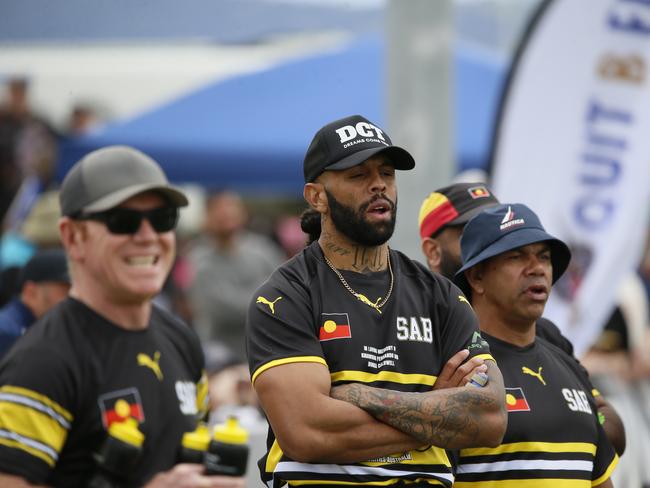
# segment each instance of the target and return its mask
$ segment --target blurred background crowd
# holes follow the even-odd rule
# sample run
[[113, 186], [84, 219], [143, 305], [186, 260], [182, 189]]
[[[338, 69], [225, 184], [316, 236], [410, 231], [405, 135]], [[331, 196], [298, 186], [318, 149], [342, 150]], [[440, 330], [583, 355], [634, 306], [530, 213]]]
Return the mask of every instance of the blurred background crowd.
[[[367, 87], [367, 79], [351, 80], [353, 87], [335, 87], [369, 103], [384, 90], [388, 1], [236, 1], [196, 2], [195, 8], [209, 9], [215, 21], [210, 24], [189, 8], [174, 22], [161, 21], [139, 24], [113, 8], [85, 23], [83, 1], [68, 1], [67, 12], [49, 12], [52, 25], [61, 20], [62, 30], [36, 22], [32, 13], [46, 4], [30, 0], [3, 4], [0, 25], [0, 171], [0, 307], [5, 307], [25, 290], [24, 267], [39, 250], [59, 248], [57, 188], [66, 169], [91, 148], [108, 143], [132, 143], [159, 160], [173, 182], [184, 186], [191, 198], [191, 206], [180, 214], [178, 258], [158, 303], [182, 317], [201, 337], [211, 378], [211, 398], [214, 423], [236, 411], [245, 426], [263, 436], [266, 426], [251, 388], [244, 348], [244, 317], [252, 293], [278, 265], [301, 250], [307, 240], [298, 221], [303, 209], [301, 163], [312, 130], [333, 118], [363, 109], [353, 103], [345, 113], [325, 114], [321, 105], [308, 106], [296, 70], [322, 69], [342, 85], [352, 65], [379, 81], [379, 86]], [[446, 177], [425, 184], [429, 190], [407, 196], [418, 206], [430, 191], [454, 181], [489, 181], [487, 161], [499, 94], [520, 41], [540, 1], [536, 0], [450, 0], [449, 31], [453, 33], [457, 84], [449, 124], [455, 132], [452, 163]], [[647, 228], [644, 255], [619, 287], [610, 318], [603, 323], [596, 341], [581, 358], [598, 386], [622, 416], [628, 433], [628, 449], [614, 477], [615, 486], [634, 487], [650, 483], [650, 468], [644, 460], [650, 448], [650, 228], [647, 219], [636, 223]], [[151, 72], [128, 70], [116, 60], [110, 83], [92, 76], [118, 58], [133, 56], [136, 50]], [[202, 145], [238, 125], [251, 130], [232, 139], [244, 148], [223, 147], [213, 154]], [[284, 148], [292, 139], [269, 141], [269, 133], [293, 133], [303, 123], [296, 148]], [[103, 67], [95, 69], [73, 63], [89, 57], [92, 49]], [[302, 118], [282, 107], [295, 97], [307, 115]], [[163, 49], [174, 55], [163, 72], [155, 62]], [[377, 102], [367, 116], [374, 121], [385, 117], [382, 104]], [[267, 170], [279, 160], [291, 176]], [[174, 136], [191, 131], [195, 137], [180, 145]], [[340, 66], [308, 64], [323, 56], [325, 63], [348, 63]], [[172, 120], [169, 130], [157, 118], [163, 116]], [[204, 139], [194, 132], [203, 125], [207, 126]], [[257, 99], [249, 106], [249, 83]], [[46, 68], [42, 60], [48, 58], [58, 71]], [[321, 93], [325, 106], [331, 102], [327, 93]], [[204, 95], [216, 94], [211, 106]], [[192, 69], [186, 57], [197, 56]], [[467, 96], [478, 100], [467, 108]], [[411, 237], [399, 236], [417, 242], [416, 230]], [[172, 2], [161, 2], [161, 12]], [[267, 144], [254, 147], [260, 139]]]

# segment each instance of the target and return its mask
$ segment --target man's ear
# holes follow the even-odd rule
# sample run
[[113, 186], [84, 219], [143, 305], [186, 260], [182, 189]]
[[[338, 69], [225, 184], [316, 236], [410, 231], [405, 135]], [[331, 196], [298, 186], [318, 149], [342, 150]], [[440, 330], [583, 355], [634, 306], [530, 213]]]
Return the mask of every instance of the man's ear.
[[21, 292], [21, 299], [26, 306], [31, 309], [34, 302], [35, 302], [38, 290], [37, 289], [37, 283], [28, 280], [24, 282]]
[[438, 240], [434, 238], [428, 237], [422, 240], [421, 243], [422, 251], [426, 258], [429, 267], [431, 271], [440, 272], [441, 252], [441, 246]]
[[86, 228], [80, 223], [73, 220], [68, 217], [62, 217], [59, 221], [59, 230], [62, 243], [69, 257], [74, 261], [82, 258], [84, 254], [84, 248], [82, 244], [86, 239]]
[[321, 213], [325, 213], [329, 207], [324, 185], [321, 183], [314, 182], [305, 184], [303, 191], [304, 198], [310, 207]]
[[484, 294], [485, 290], [483, 279], [483, 263], [480, 263], [465, 271], [465, 276], [472, 290], [473, 295], [480, 295]]

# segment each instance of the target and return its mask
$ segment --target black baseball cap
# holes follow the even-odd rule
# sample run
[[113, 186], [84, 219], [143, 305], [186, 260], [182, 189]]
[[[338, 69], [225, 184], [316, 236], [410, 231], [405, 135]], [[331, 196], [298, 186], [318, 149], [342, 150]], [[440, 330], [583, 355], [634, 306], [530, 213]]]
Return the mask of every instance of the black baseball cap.
[[66, 255], [63, 249], [57, 248], [37, 251], [28, 261], [21, 270], [20, 277], [20, 284], [24, 283], [28, 281], [37, 282], [53, 282], [70, 283], [70, 279], [68, 271]]
[[396, 169], [409, 170], [415, 166], [415, 161], [408, 151], [398, 146], [394, 146], [385, 131], [365, 118], [359, 115], [354, 115], [331, 122], [320, 129], [313, 138], [307, 151], [304, 161], [304, 177], [305, 183], [312, 182], [322, 173], [327, 170], [341, 170], [353, 167], [380, 153], [385, 154]]
[[484, 183], [457, 183], [435, 190], [422, 203], [419, 214], [419, 228], [421, 238], [431, 237], [445, 227], [464, 224], [484, 209], [498, 205], [500, 203]]
[[73, 216], [83, 213], [99, 212], [110, 209], [138, 194], [148, 191], [160, 192], [172, 205], [179, 207], [188, 205], [188, 200], [181, 190], [171, 185], [159, 165], [150, 157], [137, 149], [127, 146], [116, 145], [106, 147], [90, 152], [72, 167], [63, 180], [59, 196], [62, 216]]
[[551, 260], [553, 268], [553, 275], [552, 282], [555, 283], [565, 271], [571, 258], [571, 252], [565, 243], [546, 232], [537, 215], [524, 204], [504, 204], [481, 211], [466, 224], [460, 241], [462, 261], [463, 265], [454, 277], [454, 281], [466, 295], [471, 291], [464, 272], [483, 261], [508, 251], [539, 242], [548, 242], [551, 249]]

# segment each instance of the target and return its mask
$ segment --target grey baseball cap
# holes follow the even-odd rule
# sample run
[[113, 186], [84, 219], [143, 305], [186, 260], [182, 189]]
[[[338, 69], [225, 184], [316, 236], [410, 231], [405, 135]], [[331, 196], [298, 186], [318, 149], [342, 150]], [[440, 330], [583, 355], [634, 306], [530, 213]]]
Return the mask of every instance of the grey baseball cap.
[[80, 213], [98, 212], [110, 209], [138, 194], [148, 191], [155, 191], [164, 195], [171, 204], [179, 207], [188, 205], [188, 200], [181, 190], [171, 185], [159, 165], [151, 157], [132, 147], [116, 145], [102, 148], [91, 152], [85, 156], [72, 167], [63, 180], [59, 196], [62, 216], [74, 216]]

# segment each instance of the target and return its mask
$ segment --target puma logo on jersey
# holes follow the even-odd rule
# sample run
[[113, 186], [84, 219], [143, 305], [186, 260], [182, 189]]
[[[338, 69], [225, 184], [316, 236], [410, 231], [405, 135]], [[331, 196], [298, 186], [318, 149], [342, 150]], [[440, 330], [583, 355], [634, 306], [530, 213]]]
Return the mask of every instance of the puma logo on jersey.
[[262, 296], [258, 296], [256, 302], [257, 303], [259, 303], [267, 305], [272, 313], [273, 314], [275, 313], [274, 308], [275, 303], [283, 298], [281, 296], [272, 301], [270, 301], [266, 298]]
[[159, 363], [160, 357], [160, 352], [156, 351], [154, 354], [153, 359], [147, 355], [143, 353], [139, 353], [137, 356], [137, 361], [139, 366], [143, 366], [151, 369], [158, 379], [161, 381], [163, 380], [163, 375], [161, 371]]
[[538, 372], [536, 372], [527, 367], [523, 366], [525, 367], [522, 367], [522, 373], [527, 374], [537, 378], [544, 385], [546, 385], [546, 383], [542, 376], [542, 369], [541, 365], [538, 369]]
[[470, 303], [465, 296], [461, 295], [458, 295], [459, 302], [463, 302], [468, 304], [471, 308], [471, 304]]
[[375, 310], [381, 314], [382, 313], [378, 305], [378, 304], [381, 299], [379, 296], [375, 302], [371, 302], [366, 296], [360, 293], [355, 293], [354, 296], [363, 303], [370, 307], [375, 309]]

